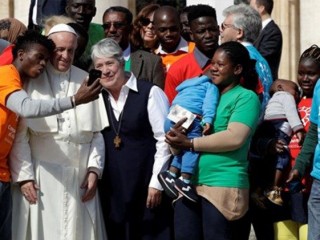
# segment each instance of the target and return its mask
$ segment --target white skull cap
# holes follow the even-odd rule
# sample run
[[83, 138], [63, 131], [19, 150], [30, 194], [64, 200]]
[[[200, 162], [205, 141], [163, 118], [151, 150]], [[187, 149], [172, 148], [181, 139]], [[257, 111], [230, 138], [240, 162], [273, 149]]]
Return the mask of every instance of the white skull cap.
[[50, 30], [47, 35], [48, 36], [54, 33], [63, 32], [69, 32], [77, 36], [78, 38], [78, 36], [74, 29], [70, 26], [66, 24], [58, 24], [54, 26], [53, 26]]

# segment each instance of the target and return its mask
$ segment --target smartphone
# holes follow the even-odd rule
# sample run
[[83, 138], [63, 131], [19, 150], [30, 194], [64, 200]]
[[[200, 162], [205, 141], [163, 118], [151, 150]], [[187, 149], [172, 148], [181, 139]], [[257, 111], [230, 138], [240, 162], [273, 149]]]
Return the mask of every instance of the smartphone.
[[89, 76], [88, 85], [89, 86], [97, 79], [101, 77], [102, 73], [100, 70], [95, 69], [91, 69], [89, 72]]

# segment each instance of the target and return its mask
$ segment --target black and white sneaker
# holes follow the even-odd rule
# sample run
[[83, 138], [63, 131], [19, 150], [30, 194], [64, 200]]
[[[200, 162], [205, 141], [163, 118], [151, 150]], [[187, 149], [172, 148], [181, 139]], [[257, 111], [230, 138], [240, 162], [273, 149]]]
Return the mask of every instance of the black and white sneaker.
[[158, 179], [166, 194], [171, 198], [177, 198], [178, 196], [178, 191], [175, 187], [175, 184], [176, 178], [175, 178], [167, 171], [166, 171], [158, 174]]
[[182, 179], [178, 178], [180, 179], [176, 179], [175, 183], [175, 187], [178, 191], [180, 193], [189, 200], [193, 202], [197, 202], [198, 200], [198, 196], [193, 188], [191, 184], [189, 184], [185, 183]]

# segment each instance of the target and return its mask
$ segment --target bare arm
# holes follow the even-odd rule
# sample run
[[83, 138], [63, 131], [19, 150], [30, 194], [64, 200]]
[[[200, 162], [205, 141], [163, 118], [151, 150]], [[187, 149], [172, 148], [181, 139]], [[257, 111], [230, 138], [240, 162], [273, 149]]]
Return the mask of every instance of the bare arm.
[[185, 135], [180, 133], [180, 131], [174, 128], [170, 130], [171, 134], [166, 134], [166, 142], [172, 146], [178, 148], [187, 149], [194, 148], [195, 151], [206, 152], [222, 152], [235, 150], [241, 147], [249, 136], [251, 131], [249, 127], [244, 124], [237, 122], [233, 122], [228, 125], [226, 130], [206, 136], [195, 138], [192, 143]]
[[250, 134], [251, 130], [248, 126], [242, 123], [237, 122], [233, 122], [228, 124], [228, 126], [226, 130], [219, 132], [203, 137], [194, 139], [194, 148], [196, 151], [207, 152], [221, 152], [232, 151], [237, 149], [241, 147], [246, 141]]

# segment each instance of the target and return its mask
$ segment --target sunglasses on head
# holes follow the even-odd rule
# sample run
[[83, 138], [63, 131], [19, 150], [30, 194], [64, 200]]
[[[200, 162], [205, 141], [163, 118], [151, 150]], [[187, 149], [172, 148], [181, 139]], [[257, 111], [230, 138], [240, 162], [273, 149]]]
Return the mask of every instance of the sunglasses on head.
[[142, 26], [148, 26], [150, 23], [153, 24], [155, 23], [148, 18], [143, 17], [140, 19], [140, 24], [141, 22]]

